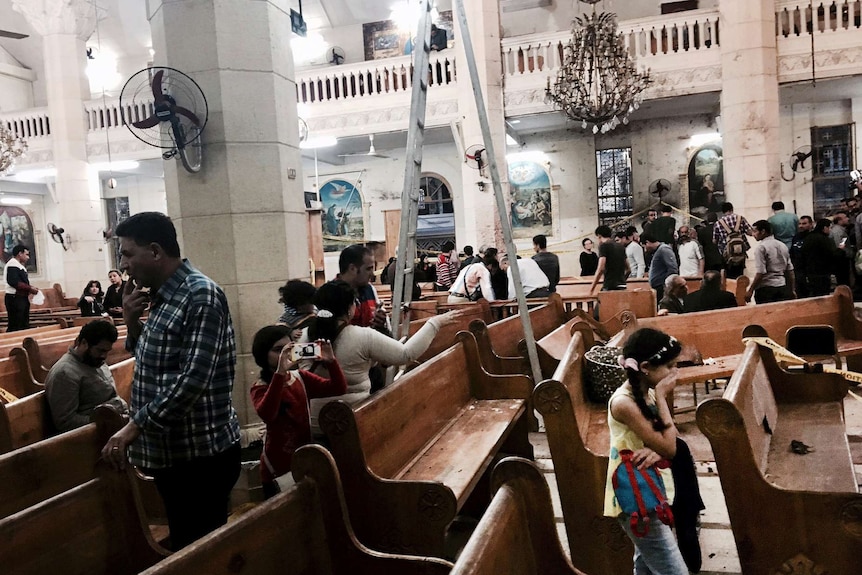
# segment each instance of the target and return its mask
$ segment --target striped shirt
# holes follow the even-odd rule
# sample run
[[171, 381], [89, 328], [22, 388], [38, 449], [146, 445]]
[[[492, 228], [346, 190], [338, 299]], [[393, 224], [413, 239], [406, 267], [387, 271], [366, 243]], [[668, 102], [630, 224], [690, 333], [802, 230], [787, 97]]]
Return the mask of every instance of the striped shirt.
[[129, 448], [129, 458], [132, 464], [146, 468], [164, 468], [197, 458], [210, 456], [222, 452], [240, 440], [237, 415], [231, 403], [236, 361], [235, 337], [227, 302], [223, 292], [214, 282], [192, 266], [186, 259], [152, 297], [148, 318], [138, 339], [127, 338], [126, 347], [136, 357], [131, 403], [132, 419], [141, 429], [141, 435]]

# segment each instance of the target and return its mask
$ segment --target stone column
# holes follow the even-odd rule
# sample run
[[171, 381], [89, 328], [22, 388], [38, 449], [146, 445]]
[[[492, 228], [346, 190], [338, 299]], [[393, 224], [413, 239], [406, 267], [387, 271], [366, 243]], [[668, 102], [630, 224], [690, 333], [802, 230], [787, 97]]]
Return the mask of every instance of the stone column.
[[[465, 0], [464, 6], [489, 121], [503, 190], [508, 195], [507, 165], [505, 160], [506, 146], [505, 120], [503, 100], [502, 65], [499, 6], [497, 0]], [[458, 238], [458, 245], [470, 244], [476, 247], [487, 243], [504, 249], [499, 221], [489, 169], [486, 177], [464, 163], [462, 158], [462, 189], [454, 191], [456, 201], [460, 195], [461, 203], [457, 205], [464, 215], [464, 235]], [[465, 149], [475, 144], [483, 144], [483, 138], [477, 114], [473, 92], [470, 88], [470, 77], [459, 26], [455, 23], [455, 41], [459, 115], [461, 120], [463, 141]], [[478, 181], [484, 182], [484, 190], [480, 190]]]
[[90, 96], [86, 74], [86, 41], [95, 30], [96, 16], [94, 5], [88, 0], [12, 0], [13, 8], [23, 14], [38, 33], [43, 36], [46, 92], [51, 126], [54, 165], [56, 169], [56, 193], [59, 206], [60, 219], [55, 223], [63, 227], [71, 241], [71, 249], [63, 253], [63, 286], [68, 295], [77, 295], [91, 278], [105, 280], [107, 269], [103, 240], [98, 230], [104, 225], [98, 175], [90, 172], [87, 151], [87, 129], [84, 108], [84, 103]]
[[780, 199], [780, 184], [779, 107], [775, 21], [775, 3], [771, 0], [720, 0], [722, 78], [721, 108], [725, 190], [728, 201], [733, 203], [736, 211], [751, 221], [769, 216], [771, 202]]
[[289, 178], [289, 169], [301, 170], [293, 63], [291, 48], [290, 3], [286, 0], [150, 0], [148, 7], [156, 64], [175, 68], [195, 79], [207, 97], [210, 118], [203, 134], [203, 165], [199, 174], [187, 173], [178, 161], [166, 161], [165, 174], [168, 211], [178, 228], [183, 255], [225, 289], [236, 331], [239, 356], [234, 398], [242, 422], [256, 420], [247, 389], [259, 373], [250, 354], [253, 335], [259, 328], [274, 323], [281, 311], [277, 290], [288, 278], [309, 278], [306, 217], [300, 178]]

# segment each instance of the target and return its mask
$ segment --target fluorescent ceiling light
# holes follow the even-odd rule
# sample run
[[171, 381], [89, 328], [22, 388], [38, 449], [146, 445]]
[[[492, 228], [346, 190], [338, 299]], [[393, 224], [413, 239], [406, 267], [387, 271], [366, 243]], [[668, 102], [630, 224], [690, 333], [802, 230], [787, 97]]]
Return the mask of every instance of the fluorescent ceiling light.
[[[390, 13], [389, 20], [393, 22], [397, 29], [410, 33], [411, 37], [417, 32], [418, 28], [419, 19], [421, 15], [421, 5], [417, 2], [408, 2], [404, 1], [390, 6]], [[430, 15], [432, 22], [436, 22], [439, 18], [439, 13], [435, 7], [432, 7]]]
[[35, 183], [40, 183], [43, 179], [56, 177], [57, 172], [55, 168], [19, 169], [16, 168], [14, 172], [6, 175], [5, 179], [16, 181]]
[[522, 152], [507, 154], [506, 157], [507, 162], [524, 161], [533, 161], [539, 163], [548, 163], [549, 159], [545, 153], [541, 151], [529, 151], [525, 152]]
[[32, 204], [32, 199], [16, 196], [2, 196], [0, 199], [0, 204], [11, 205], [28, 205]]
[[690, 146], [696, 147], [712, 142], [721, 140], [721, 135], [717, 132], [711, 132], [707, 133], [696, 134], [690, 137]]
[[97, 172], [120, 171], [125, 171], [134, 170], [138, 168], [140, 164], [138, 161], [130, 160], [126, 161], [119, 161], [95, 163], [89, 165], [90, 170]]
[[338, 144], [338, 139], [333, 136], [323, 136], [317, 137], [310, 138], [303, 142], [301, 142], [299, 147], [302, 149], [316, 149], [332, 147]]

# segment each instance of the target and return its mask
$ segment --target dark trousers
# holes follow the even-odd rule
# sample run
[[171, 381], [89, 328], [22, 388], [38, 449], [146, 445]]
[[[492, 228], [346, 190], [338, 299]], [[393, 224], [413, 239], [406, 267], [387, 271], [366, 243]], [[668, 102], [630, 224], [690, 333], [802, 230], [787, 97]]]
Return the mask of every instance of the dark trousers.
[[740, 265], [735, 265], [727, 264], [726, 269], [726, 277], [729, 279], [736, 279], [743, 275], [745, 269], [745, 265], [744, 263]]
[[226, 523], [229, 509], [229, 494], [239, 476], [241, 459], [241, 446], [237, 443], [224, 451], [213, 456], [198, 458], [167, 468], [144, 470], [155, 478], [156, 486], [164, 502], [169, 523], [171, 547], [175, 552]]
[[780, 287], [773, 287], [766, 286], [755, 289], [754, 295], [757, 304], [785, 301], [790, 299], [790, 293], [786, 286]]
[[5, 294], [5, 303], [8, 315], [8, 323], [7, 332], [29, 329], [29, 314], [30, 304], [29, 297], [25, 296], [20, 296], [9, 294]]
[[829, 295], [831, 291], [831, 277], [827, 275], [806, 275], [806, 282], [808, 294], [813, 297]]

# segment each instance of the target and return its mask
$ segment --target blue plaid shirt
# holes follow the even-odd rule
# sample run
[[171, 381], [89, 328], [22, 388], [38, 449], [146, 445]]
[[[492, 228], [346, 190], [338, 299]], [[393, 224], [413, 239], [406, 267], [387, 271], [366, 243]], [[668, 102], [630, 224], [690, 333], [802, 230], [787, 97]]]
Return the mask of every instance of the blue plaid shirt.
[[132, 464], [146, 468], [164, 468], [196, 458], [210, 456], [223, 451], [239, 441], [239, 427], [237, 415], [231, 403], [236, 361], [235, 337], [227, 302], [224, 293], [214, 282], [192, 266], [186, 259], [181, 266], [152, 296], [149, 316], [138, 339], [127, 338], [126, 347], [136, 358], [131, 402], [132, 418], [142, 431], [141, 435], [129, 448], [129, 458]]

